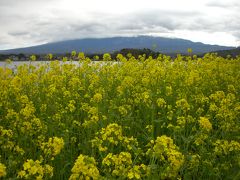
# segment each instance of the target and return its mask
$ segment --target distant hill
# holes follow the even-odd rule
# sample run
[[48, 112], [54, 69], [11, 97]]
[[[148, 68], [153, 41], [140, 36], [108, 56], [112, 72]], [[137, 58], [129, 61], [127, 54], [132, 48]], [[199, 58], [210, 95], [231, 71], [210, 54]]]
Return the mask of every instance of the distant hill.
[[123, 37], [101, 38], [90, 38], [84, 39], [70, 40], [58, 42], [49, 43], [41, 45], [23, 48], [14, 49], [8, 50], [4, 50], [0, 51], [0, 54], [45, 54], [49, 53], [58, 54], [62, 54], [71, 52], [72, 50], [81, 51], [89, 54], [92, 53], [103, 53], [107, 52], [111, 53], [115, 51], [118, 51], [125, 48], [130, 48], [141, 49], [146, 48], [163, 53], [186, 53], [188, 48], [192, 49], [194, 54], [199, 54], [208, 52], [212, 51], [227, 50], [234, 48], [232, 47], [222, 46], [205, 44], [198, 42], [194, 42], [187, 40], [174, 38], [170, 38], [147, 36], [139, 36], [135, 37]]
[[240, 56], [240, 47], [236, 48], [230, 49], [229, 50], [225, 50], [213, 51], [216, 53], [220, 56], [225, 57], [225, 58], [229, 55], [232, 57]]

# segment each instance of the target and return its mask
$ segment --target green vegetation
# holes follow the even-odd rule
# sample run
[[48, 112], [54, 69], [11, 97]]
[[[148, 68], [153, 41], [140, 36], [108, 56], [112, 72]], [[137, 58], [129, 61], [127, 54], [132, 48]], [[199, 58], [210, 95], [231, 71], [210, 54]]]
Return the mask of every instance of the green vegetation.
[[[150, 56], [140, 55], [136, 57], [129, 53], [125, 56], [118, 54], [116, 59], [109, 54], [103, 56], [104, 62], [93, 62], [82, 53], [72, 52], [71, 59], [77, 58], [79, 63], [68, 62], [69, 58], [65, 56], [63, 62], [55, 61], [53, 56], [48, 55], [48, 59], [54, 59], [48, 64], [44, 63], [36, 66], [31, 63], [20, 66], [14, 71], [8, 68], [8, 64], [4, 67], [0, 67], [0, 178], [11, 179], [143, 179], [240, 179], [240, 157], [240, 70], [240, 58], [225, 59], [214, 54], [206, 54], [202, 59], [195, 56], [183, 56], [179, 55], [174, 59], [167, 55]], [[36, 60], [36, 57], [32, 56], [31, 60]], [[119, 62], [111, 62], [111, 58]]]

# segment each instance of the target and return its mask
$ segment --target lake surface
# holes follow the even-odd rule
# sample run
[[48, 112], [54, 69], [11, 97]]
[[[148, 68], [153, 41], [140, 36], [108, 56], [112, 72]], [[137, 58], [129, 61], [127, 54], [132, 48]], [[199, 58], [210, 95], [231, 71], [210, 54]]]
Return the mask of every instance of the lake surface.
[[[30, 61], [32, 62], [28, 61], [12, 61], [10, 64], [5, 62], [6, 61], [0, 61], [0, 67], [7, 67], [13, 70], [15, 70], [18, 66], [26, 64], [29, 65], [30, 63], [35, 66], [39, 65], [40, 64], [48, 64], [54, 61]], [[79, 65], [79, 61], [70, 61], [62, 62], [64, 61], [59, 61], [61, 65], [62, 64], [72, 64]], [[101, 63], [103, 66], [105, 63], [109, 63], [110, 62], [98, 61], [91, 61], [91, 63]], [[119, 63], [117, 62], [112, 62], [112, 64]]]
[[[29, 65], [30, 63], [30, 61], [12, 61], [10, 64], [3, 61], [0, 61], [0, 67], [7, 67], [11, 69], [15, 69], [19, 66], [25, 64]], [[49, 61], [44, 62], [34, 61], [36, 62], [31, 62], [31, 64], [36, 65], [42, 63], [49, 63]]]

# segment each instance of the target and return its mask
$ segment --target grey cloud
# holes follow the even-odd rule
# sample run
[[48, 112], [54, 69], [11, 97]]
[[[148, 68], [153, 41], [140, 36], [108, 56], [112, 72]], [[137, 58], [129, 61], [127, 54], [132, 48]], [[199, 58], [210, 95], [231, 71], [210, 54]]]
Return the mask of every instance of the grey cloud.
[[239, 41], [239, 47], [240, 45], [240, 32], [234, 32], [233, 34], [237, 39], [238, 43]]
[[1, 0], [0, 2], [0, 6], [3, 7], [8, 7], [21, 5], [22, 6], [26, 6], [26, 4], [42, 4], [48, 2], [53, 2], [58, 0]]
[[[125, 33], [130, 33], [132, 32], [134, 34], [139, 33], [143, 33], [164, 32], [168, 32], [178, 28], [180, 25], [180, 21], [174, 19], [174, 13], [170, 15], [168, 13], [161, 11], [147, 11], [143, 12], [137, 12], [129, 14], [127, 14], [123, 16], [112, 19], [108, 19], [109, 24], [111, 24], [110, 29], [117, 30], [120, 32]], [[181, 16], [186, 16], [186, 14], [181, 14], [180, 12]]]
[[182, 11], [177, 12], [157, 11], [150, 11], [148, 12], [132, 14], [128, 15], [131, 17], [130, 19], [124, 18], [126, 20], [121, 24], [120, 29], [124, 31], [124, 28], [128, 30], [141, 30], [148, 29], [149, 31], [154, 30], [159, 30], [164, 32], [168, 32], [180, 29], [189, 28], [191, 29], [190, 24], [194, 23], [194, 19], [202, 15], [200, 14], [202, 13], [190, 12], [180, 12]]
[[[150, 11], [146, 11], [144, 12], [138, 12], [119, 17], [114, 17], [102, 15], [97, 18], [94, 17], [87, 21], [80, 18], [71, 19], [63, 17], [57, 14], [58, 18], [52, 19], [48, 19], [48, 21], [39, 21], [39, 17], [34, 17], [28, 18], [28, 29], [33, 32], [29, 33], [29, 38], [33, 39], [38, 42], [43, 37], [49, 41], [56, 41], [68, 39], [89, 37], [122, 35], [136, 34], [155, 33], [163, 33], [170, 32], [175, 30], [184, 29], [189, 29], [193, 30], [198, 29], [203, 29], [213, 22], [208, 23], [207, 19], [201, 19], [201, 23], [198, 18], [203, 15], [200, 13], [190, 12], [186, 12]], [[22, 32], [10, 32], [9, 34], [14, 36], [18, 35], [20, 36]], [[25, 31], [22, 36], [28, 34]]]
[[206, 14], [199, 12], [183, 12], [185, 13], [177, 12], [157, 12], [151, 13], [153, 12], [137, 15], [136, 21], [141, 21], [143, 25], [143, 26], [147, 26], [149, 27], [154, 26], [158, 26], [170, 31], [179, 30], [189, 30], [211, 32], [209, 33], [214, 32], [227, 31], [231, 33], [232, 32], [237, 29], [237, 30], [240, 29], [240, 14], [233, 11], [229, 16], [229, 14], [225, 16], [219, 16], [219, 18], [216, 18], [212, 19]]
[[71, 28], [72, 28], [73, 31], [80, 32], [89, 32], [89, 33], [93, 32], [97, 32], [102, 30], [106, 30], [104, 29], [107, 27], [102, 24], [94, 22], [92, 23], [84, 23], [78, 22], [80, 23], [76, 23], [69, 26]]
[[[44, 14], [38, 13], [34, 13], [34, 11], [30, 11], [26, 13], [23, 11], [28, 11], [29, 7], [21, 9], [16, 8], [8, 13], [10, 6], [17, 0], [0, 0], [0, 24], [6, 24], [6, 28], [3, 30], [0, 29], [0, 34], [5, 32], [5, 40], [0, 42], [0, 44], [7, 44], [7, 39], [9, 38], [16, 38], [15, 41], [20, 43], [27, 42], [41, 43], [55, 41], [78, 38], [93, 37], [103, 37], [119, 35], [135, 35], [151, 33], [168, 33], [180, 30], [188, 30], [210, 32], [227, 32], [240, 39], [240, 34], [238, 31], [240, 28], [239, 14], [236, 9], [232, 10], [228, 16], [211, 19], [200, 9], [196, 12], [190, 10], [186, 11], [157, 10], [145, 10], [145, 11], [129, 13], [121, 16], [98, 12], [89, 14], [87, 17], [70, 16], [71, 12], [64, 12], [53, 9], [48, 13], [52, 13], [55, 16], [47, 17], [49, 16], [44, 17]], [[229, 6], [235, 7], [238, 2], [226, 3], [216, 1], [212, 1], [206, 5], [210, 8], [214, 6], [222, 6], [227, 3]], [[25, 0], [17, 2], [23, 2], [22, 8], [27, 3], [32, 3], [34, 4], [33, 0]], [[34, 2], [36, 3], [45, 3], [49, 2], [48, 0]], [[58, 0], [50, 0], [50, 2], [57, 1]], [[8, 8], [2, 8], [3, 5]], [[9, 42], [14, 42], [10, 39]]]
[[206, 4], [208, 7], [214, 7], [227, 9], [225, 8], [240, 8], [240, 2], [234, 1], [221, 1], [217, 0], [219, 1], [212, 1]]
[[29, 32], [23, 31], [14, 31], [7, 33], [12, 36], [24, 36], [29, 34]]

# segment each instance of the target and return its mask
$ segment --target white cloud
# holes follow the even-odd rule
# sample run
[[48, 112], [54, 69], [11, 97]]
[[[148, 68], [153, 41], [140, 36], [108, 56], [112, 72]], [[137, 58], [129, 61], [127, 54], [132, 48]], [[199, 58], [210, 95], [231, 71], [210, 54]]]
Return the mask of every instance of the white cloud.
[[170, 0], [166, 1], [160, 0], [123, 0], [119, 1], [107, 0], [89, 0], [87, 1], [73, 0], [0, 0], [0, 21], [1, 25], [0, 34], [0, 48], [3, 49], [34, 45], [43, 43], [68, 39], [92, 37], [129, 36], [133, 35], [150, 34], [165, 36], [184, 38], [205, 43], [236, 46], [239, 45], [240, 36], [239, 32], [240, 26], [240, 14], [239, 16], [240, 6], [238, 0], [223, 1], [209, 0], [196, 1], [188, 0]]

